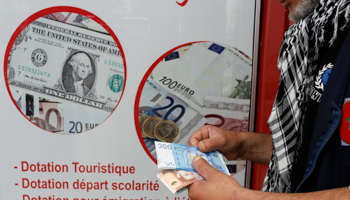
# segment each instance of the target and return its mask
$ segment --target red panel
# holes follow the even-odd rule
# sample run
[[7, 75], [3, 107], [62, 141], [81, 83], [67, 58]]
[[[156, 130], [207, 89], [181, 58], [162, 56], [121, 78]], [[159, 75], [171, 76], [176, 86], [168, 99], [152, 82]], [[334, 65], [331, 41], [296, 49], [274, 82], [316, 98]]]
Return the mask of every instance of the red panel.
[[[258, 83], [257, 108], [256, 111], [256, 132], [271, 133], [267, 125], [267, 120], [270, 114], [278, 86], [280, 73], [277, 68], [277, 62], [280, 45], [282, 41], [284, 32], [290, 23], [287, 17], [287, 13], [281, 4], [276, 0], [263, 2], [261, 37]], [[252, 189], [257, 190], [261, 190], [264, 178], [267, 170], [267, 166], [254, 163], [252, 181]]]

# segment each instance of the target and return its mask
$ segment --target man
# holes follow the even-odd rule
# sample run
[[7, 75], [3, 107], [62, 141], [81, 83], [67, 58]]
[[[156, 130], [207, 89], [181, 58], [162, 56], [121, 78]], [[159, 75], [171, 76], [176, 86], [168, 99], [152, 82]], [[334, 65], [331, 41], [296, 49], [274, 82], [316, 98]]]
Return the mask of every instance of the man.
[[[241, 187], [236, 180], [220, 172], [213, 168], [198, 155], [193, 160], [194, 168], [207, 180], [192, 184], [189, 188], [189, 195], [192, 200], [201, 199], [317, 199], [350, 199], [349, 187], [350, 183], [350, 147], [342, 136], [344, 131], [349, 131], [349, 120], [346, 125], [346, 116], [342, 121], [341, 116], [347, 113], [345, 109], [341, 110], [343, 103], [350, 99], [350, 61], [348, 54], [350, 50], [350, 37], [348, 33], [350, 21], [350, 0], [278, 0], [291, 11], [290, 18], [298, 22], [287, 30], [281, 48], [278, 63], [281, 74], [280, 83], [276, 98], [268, 123], [271, 130], [271, 135], [258, 133], [244, 132], [237, 133], [210, 126], [205, 126], [193, 133], [188, 142], [189, 145], [198, 146], [199, 150], [206, 152], [218, 149], [229, 159], [243, 158], [269, 166], [262, 191], [254, 191]], [[345, 124], [345, 129], [339, 128], [339, 124]]]
[[83, 97], [91, 90], [85, 85], [84, 81], [88, 76], [89, 74], [93, 73], [92, 69], [92, 65], [90, 60], [88, 56], [84, 53], [75, 53], [71, 58], [68, 62], [68, 63], [71, 67], [72, 73], [68, 74], [66, 78], [63, 79], [63, 84], [66, 91], [66, 92], [73, 93], [81, 97]]

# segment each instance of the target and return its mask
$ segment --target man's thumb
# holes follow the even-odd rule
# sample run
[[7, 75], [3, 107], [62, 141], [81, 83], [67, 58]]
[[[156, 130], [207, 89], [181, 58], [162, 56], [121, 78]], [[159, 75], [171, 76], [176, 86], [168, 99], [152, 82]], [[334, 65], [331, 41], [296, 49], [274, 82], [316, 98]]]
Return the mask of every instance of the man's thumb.
[[193, 158], [193, 166], [198, 173], [204, 178], [208, 180], [209, 180], [211, 176], [212, 176], [219, 171], [215, 169], [204, 159], [199, 155], [198, 155]]

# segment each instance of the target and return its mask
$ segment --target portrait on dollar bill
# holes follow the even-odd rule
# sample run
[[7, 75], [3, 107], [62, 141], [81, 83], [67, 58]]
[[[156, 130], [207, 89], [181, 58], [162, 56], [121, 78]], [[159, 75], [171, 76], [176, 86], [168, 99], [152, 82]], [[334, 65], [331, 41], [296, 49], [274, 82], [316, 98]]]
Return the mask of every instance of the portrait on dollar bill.
[[88, 53], [82, 51], [78, 51], [69, 56], [67, 60], [64, 65], [62, 73], [62, 78], [63, 86], [66, 92], [75, 94], [81, 97], [85, 96], [90, 92], [93, 85], [95, 81], [96, 70], [95, 65], [91, 57]]

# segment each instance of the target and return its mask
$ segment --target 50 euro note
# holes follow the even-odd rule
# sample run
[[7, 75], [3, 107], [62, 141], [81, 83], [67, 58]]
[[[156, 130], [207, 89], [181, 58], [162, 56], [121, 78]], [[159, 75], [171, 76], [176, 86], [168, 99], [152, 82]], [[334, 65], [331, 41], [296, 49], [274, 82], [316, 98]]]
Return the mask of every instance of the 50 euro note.
[[208, 120], [207, 125], [211, 125], [227, 130], [231, 131], [244, 132], [248, 131], [249, 120], [250, 104], [250, 100], [246, 99], [237, 99], [222, 97], [210, 96], [206, 96], [204, 100], [203, 106], [201, 114], [205, 116]]
[[[240, 132], [247, 132], [249, 123], [250, 100], [244, 99], [237, 99], [221, 97], [209, 96], [205, 97], [203, 106], [202, 113], [208, 120], [207, 124], [221, 128], [226, 130]], [[247, 162], [246, 160], [237, 160], [233, 161], [228, 161], [226, 165], [232, 177], [237, 178], [244, 176]]]
[[252, 60], [237, 49], [224, 45], [213, 43], [195, 43], [182, 58], [175, 63], [171, 69], [164, 72], [161, 76], [155, 77], [155, 80], [166, 89], [185, 101], [190, 106], [198, 111], [200, 111], [203, 105], [203, 101], [206, 95], [227, 97], [245, 99], [249, 99], [251, 91], [251, 76]]
[[109, 116], [105, 114], [96, 113], [92, 111], [84, 109], [77, 108], [69, 105], [56, 102], [52, 102], [45, 100], [39, 100], [39, 111], [38, 115], [31, 116], [27, 116], [33, 123], [42, 128], [51, 132], [65, 134], [78, 134], [92, 129], [96, 127], [106, 119]]
[[157, 155], [157, 163], [158, 169], [171, 169], [182, 170], [192, 172], [198, 172], [194, 168], [192, 162], [193, 159], [196, 155], [200, 155], [204, 159], [213, 167], [218, 170], [226, 174], [230, 175], [230, 174], [225, 164], [222, 154], [217, 151], [213, 151], [208, 153], [204, 153], [198, 150], [198, 148], [193, 146], [189, 146], [178, 144], [173, 143], [155, 142]]
[[[23, 30], [14, 43], [8, 61], [8, 81], [11, 89], [27, 93], [31, 93], [39, 97], [62, 103], [70, 104], [81, 108], [103, 113], [104, 112], [108, 113], [112, 112], [119, 101], [124, 85], [124, 63], [119, 48], [110, 36], [74, 26], [44, 18], [40, 18], [34, 21]], [[77, 89], [77, 85], [82, 86]]]

